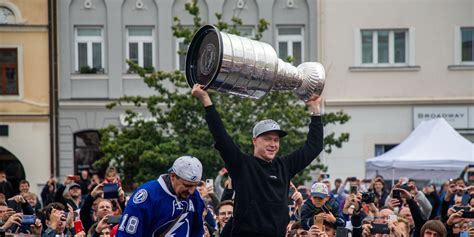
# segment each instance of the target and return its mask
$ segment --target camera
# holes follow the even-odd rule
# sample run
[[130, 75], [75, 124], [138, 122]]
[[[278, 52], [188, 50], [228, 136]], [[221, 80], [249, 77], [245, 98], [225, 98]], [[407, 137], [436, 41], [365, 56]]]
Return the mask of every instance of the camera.
[[408, 183], [405, 183], [401, 185], [400, 188], [406, 190], [406, 191], [410, 191], [410, 187], [409, 187]]
[[390, 234], [390, 228], [389, 230], [388, 224], [372, 223], [371, 234]]
[[463, 210], [465, 212], [470, 211], [470, 207], [466, 206], [453, 206], [452, 208], [457, 212], [461, 210]]
[[323, 179], [329, 179], [330, 177], [330, 175], [328, 174], [320, 174], [320, 178]]
[[374, 203], [375, 199], [375, 193], [371, 192], [365, 192], [363, 193], [362, 194], [362, 200], [361, 198], [362, 202], [363, 202], [367, 204]]

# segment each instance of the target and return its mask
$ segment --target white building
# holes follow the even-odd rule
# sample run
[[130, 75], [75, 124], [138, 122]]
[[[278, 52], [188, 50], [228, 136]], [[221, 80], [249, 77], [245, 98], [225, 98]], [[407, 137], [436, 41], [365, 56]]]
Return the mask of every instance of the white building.
[[382, 153], [402, 141], [421, 121], [440, 116], [446, 118], [448, 122], [464, 136], [474, 141], [474, 1], [470, 0], [416, 0], [412, 1], [400, 0], [319, 0], [318, 4], [320, 24], [318, 54], [327, 71], [327, 80], [324, 93], [326, 101], [326, 113], [342, 110], [353, 118], [344, 126], [328, 127], [325, 132], [350, 132], [350, 141], [323, 158], [328, 167], [331, 178], [352, 176], [365, 177], [365, 160]]

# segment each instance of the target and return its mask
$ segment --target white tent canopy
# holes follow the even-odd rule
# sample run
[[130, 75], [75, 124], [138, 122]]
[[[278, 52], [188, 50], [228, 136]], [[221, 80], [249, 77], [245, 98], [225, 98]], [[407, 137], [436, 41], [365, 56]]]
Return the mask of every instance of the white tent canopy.
[[443, 118], [431, 120], [422, 122], [403, 142], [386, 153], [376, 157], [366, 160], [366, 177], [373, 177], [378, 174], [387, 179], [397, 179], [401, 176], [417, 179], [428, 179], [437, 180], [441, 179], [445, 180], [451, 178], [458, 177], [460, 173], [467, 164], [474, 164], [474, 144], [463, 137], [448, 124]]

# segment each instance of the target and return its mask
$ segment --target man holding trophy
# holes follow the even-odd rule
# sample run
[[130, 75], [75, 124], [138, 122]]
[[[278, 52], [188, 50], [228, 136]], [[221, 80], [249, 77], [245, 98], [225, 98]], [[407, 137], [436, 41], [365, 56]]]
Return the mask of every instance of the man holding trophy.
[[[226, 225], [221, 236], [285, 236], [286, 228], [289, 221], [288, 210], [288, 201], [289, 183], [292, 177], [305, 168], [319, 155], [323, 148], [323, 127], [320, 115], [320, 96], [324, 83], [324, 69], [320, 63], [304, 63], [295, 67], [277, 58], [276, 53], [268, 44], [221, 32], [212, 26], [204, 26], [195, 34], [188, 51], [186, 62], [186, 74], [188, 83], [192, 88], [192, 93], [205, 107], [205, 118], [215, 141], [215, 148], [219, 151], [231, 178], [236, 192], [233, 218]], [[254, 127], [252, 140], [254, 148], [253, 154], [244, 154], [229, 136], [209, 95], [206, 91], [209, 88], [230, 94], [258, 99], [271, 90], [292, 90], [296, 96], [306, 102], [311, 118], [307, 139], [304, 145], [287, 156], [277, 157], [280, 139], [286, 135], [277, 122], [269, 119], [258, 122]]]

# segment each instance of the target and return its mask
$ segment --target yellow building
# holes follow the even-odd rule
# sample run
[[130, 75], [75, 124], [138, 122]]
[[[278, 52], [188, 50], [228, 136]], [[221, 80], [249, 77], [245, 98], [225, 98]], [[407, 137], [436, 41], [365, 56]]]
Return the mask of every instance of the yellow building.
[[50, 55], [50, 48], [54, 50], [53, 44], [52, 29], [48, 24], [48, 20], [52, 14], [47, 13], [52, 0], [0, 0], [0, 170], [6, 170], [7, 178], [16, 189], [19, 180], [25, 179], [30, 182], [31, 190], [39, 195], [41, 187], [54, 172], [53, 156], [54, 152], [54, 118], [50, 104], [54, 104], [54, 93], [50, 93], [55, 87], [53, 74], [49, 72], [55, 70], [53, 62], [55, 53]]

